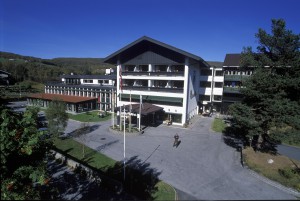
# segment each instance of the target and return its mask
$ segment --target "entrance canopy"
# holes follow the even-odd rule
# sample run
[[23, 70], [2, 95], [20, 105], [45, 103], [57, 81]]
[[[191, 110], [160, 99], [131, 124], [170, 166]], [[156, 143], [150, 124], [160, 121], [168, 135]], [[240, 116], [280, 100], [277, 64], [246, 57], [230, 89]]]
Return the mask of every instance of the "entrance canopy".
[[[162, 109], [164, 108], [148, 103], [142, 103], [141, 108], [141, 113], [142, 115], [146, 115], [151, 114], [156, 112], [164, 110]], [[132, 113], [136, 113], [138, 114], [139, 112], [140, 104], [131, 104], [132, 107], [131, 111]], [[125, 105], [125, 111], [129, 113], [130, 105]], [[121, 110], [124, 110], [124, 106], [123, 107], [122, 105]], [[120, 109], [120, 107], [118, 107], [117, 110], [118, 112]]]

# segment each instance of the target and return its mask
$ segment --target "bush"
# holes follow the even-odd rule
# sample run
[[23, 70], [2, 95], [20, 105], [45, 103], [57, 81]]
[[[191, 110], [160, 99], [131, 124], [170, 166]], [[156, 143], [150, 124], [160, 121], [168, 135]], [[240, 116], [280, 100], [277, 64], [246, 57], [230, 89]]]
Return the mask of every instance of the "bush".
[[293, 169], [289, 169], [287, 168], [285, 169], [278, 169], [279, 174], [284, 177], [288, 179], [290, 179], [294, 177], [295, 175], [295, 173]]

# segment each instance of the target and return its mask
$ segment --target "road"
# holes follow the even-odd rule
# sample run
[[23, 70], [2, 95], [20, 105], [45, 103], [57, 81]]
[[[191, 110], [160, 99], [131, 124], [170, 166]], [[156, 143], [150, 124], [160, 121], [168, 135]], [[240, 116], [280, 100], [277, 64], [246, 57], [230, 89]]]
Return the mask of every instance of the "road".
[[284, 155], [292, 159], [294, 159], [300, 161], [300, 148], [290, 146], [286, 145], [277, 145], [277, 147], [276, 148], [279, 154]]

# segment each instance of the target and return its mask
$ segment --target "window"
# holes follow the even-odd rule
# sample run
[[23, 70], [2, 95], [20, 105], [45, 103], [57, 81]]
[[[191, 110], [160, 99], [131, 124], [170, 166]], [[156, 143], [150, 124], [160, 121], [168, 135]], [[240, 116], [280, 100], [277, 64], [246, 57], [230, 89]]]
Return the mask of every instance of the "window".
[[204, 76], [211, 76], [212, 75], [212, 71], [210, 70], [204, 69], [206, 70], [201, 70], [201, 75]]
[[208, 95], [199, 95], [199, 100], [202, 101], [210, 101], [210, 96]]
[[89, 80], [85, 79], [82, 81], [85, 83], [93, 83], [93, 80]]
[[223, 82], [215, 82], [215, 88], [222, 88], [223, 86]]
[[211, 86], [211, 82], [204, 81], [200, 81], [200, 87], [204, 88], [208, 88], [206, 87], [210, 88]]
[[215, 95], [213, 96], [214, 100], [215, 101], [221, 101], [222, 97], [221, 95]]
[[217, 76], [223, 76], [223, 71], [217, 70], [215, 72], [216, 77]]

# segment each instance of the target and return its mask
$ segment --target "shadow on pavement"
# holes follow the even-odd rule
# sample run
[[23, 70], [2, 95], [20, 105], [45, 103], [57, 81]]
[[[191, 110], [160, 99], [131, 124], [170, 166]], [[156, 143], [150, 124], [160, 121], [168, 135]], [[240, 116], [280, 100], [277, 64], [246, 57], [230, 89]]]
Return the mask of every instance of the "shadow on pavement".
[[125, 166], [125, 181], [124, 178], [124, 165], [122, 161], [116, 163], [113, 167], [109, 167], [106, 172], [108, 176], [122, 182], [124, 190], [128, 193], [133, 195], [142, 200], [153, 200], [156, 198], [152, 196], [157, 190], [156, 184], [159, 182], [158, 176], [162, 173], [151, 167], [149, 163], [142, 162], [136, 155], [127, 160]]

